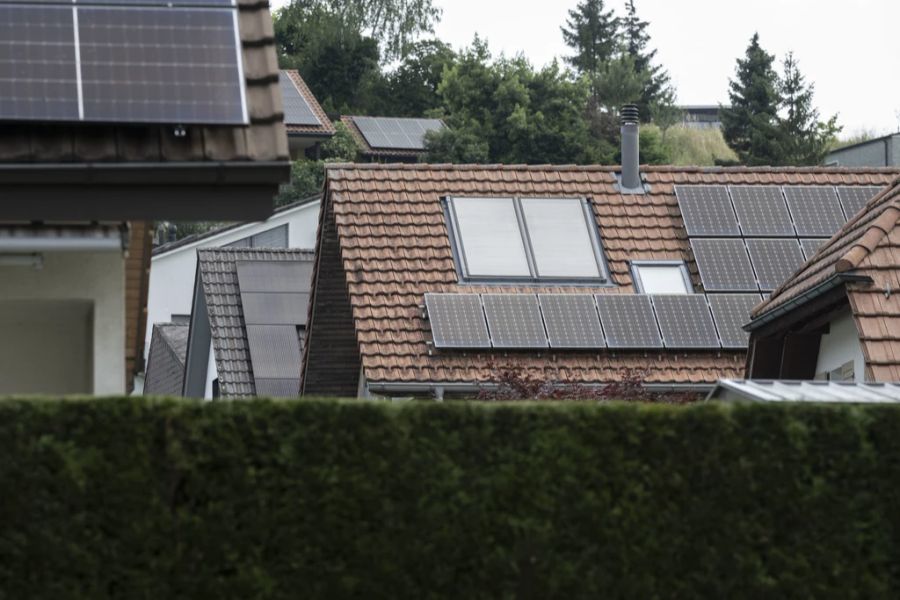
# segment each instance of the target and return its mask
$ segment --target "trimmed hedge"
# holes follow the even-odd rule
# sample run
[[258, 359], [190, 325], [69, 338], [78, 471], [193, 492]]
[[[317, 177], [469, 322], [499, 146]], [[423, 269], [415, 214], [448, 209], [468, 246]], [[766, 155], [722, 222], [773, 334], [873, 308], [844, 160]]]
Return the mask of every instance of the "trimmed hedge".
[[162, 598], [871, 598], [900, 596], [900, 410], [892, 407], [746, 406], [699, 405], [691, 407], [583, 404], [509, 405], [311, 401], [207, 403], [102, 399], [92, 401], [0, 401], [0, 597], [5, 599]]

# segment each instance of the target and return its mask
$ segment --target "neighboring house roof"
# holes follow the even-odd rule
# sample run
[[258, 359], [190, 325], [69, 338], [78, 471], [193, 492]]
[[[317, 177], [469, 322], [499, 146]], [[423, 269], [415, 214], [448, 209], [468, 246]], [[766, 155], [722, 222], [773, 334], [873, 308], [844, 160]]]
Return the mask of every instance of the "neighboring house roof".
[[824, 381], [739, 380], [720, 380], [706, 398], [710, 400], [781, 402], [865, 403], [900, 403], [900, 384]]
[[[385, 162], [390, 162], [394, 161], [403, 162], [415, 162], [426, 152], [421, 148], [407, 148], [403, 149], [399, 148], [392, 149], [382, 148], [376, 148], [371, 146], [357, 124], [356, 119], [361, 118], [357, 116], [342, 116], [341, 120], [347, 127], [356, 142], [362, 156], [371, 160], [381, 160]], [[399, 119], [389, 118], [394, 121], [426, 121], [423, 119]], [[374, 117], [361, 117], [378, 120], [388, 118]]]
[[[616, 167], [591, 166], [373, 165], [332, 165], [327, 172], [325, 201], [321, 210], [316, 271], [303, 372], [305, 393], [355, 394], [360, 368], [369, 385], [404, 387], [481, 383], [492, 379], [491, 365], [521, 367], [547, 380], [575, 383], [598, 383], [622, 380], [631, 369], [646, 372], [647, 383], [663, 385], [710, 385], [720, 378], [742, 376], [746, 351], [739, 350], [540, 351], [436, 351], [429, 345], [431, 329], [422, 312], [423, 297], [426, 292], [479, 293], [635, 293], [631, 260], [684, 260], [696, 291], [703, 289], [674, 190], [675, 184], [780, 185], [885, 185], [897, 172], [883, 169], [643, 167], [642, 172], [650, 191], [644, 195], [624, 195], [617, 191]], [[583, 197], [591, 201], [614, 286], [496, 285], [460, 283], [441, 198], [454, 196]]]
[[[255, 223], [238, 222], [215, 228], [205, 232], [197, 234], [192, 234], [180, 239], [162, 244], [153, 248], [152, 253], [153, 257], [161, 256], [220, 234], [240, 228], [254, 225]], [[283, 214], [306, 206], [320, 201], [322, 196], [318, 194], [283, 206], [278, 208], [274, 211], [272, 216]]]
[[294, 119], [291, 110], [285, 110], [285, 124], [288, 135], [323, 137], [332, 137], [335, 133], [335, 127], [297, 70], [281, 70], [281, 75], [287, 77], [289, 82], [294, 86], [319, 122], [318, 125], [303, 124]]
[[[231, 398], [253, 397], [257, 395], [257, 381], [270, 365], [254, 362], [248, 338], [248, 333], [237, 266], [242, 262], [302, 262], [308, 266], [307, 275], [311, 268], [314, 257], [313, 251], [294, 249], [236, 249], [198, 249], [198, 285], [204, 295], [221, 396]], [[302, 311], [305, 315], [310, 283], [309, 279], [297, 282], [288, 282], [304, 290]], [[271, 352], [263, 357], [276, 362], [280, 357], [277, 352]], [[296, 376], [299, 381], [300, 367], [297, 363]], [[305, 325], [305, 318], [297, 325]], [[191, 315], [193, 328], [195, 316]]]
[[799, 271], [772, 293], [769, 299], [755, 308], [749, 328], [756, 329], [794, 310], [828, 290], [844, 286], [859, 334], [870, 378], [879, 381], [900, 381], [900, 305], [894, 292], [900, 288], [900, 178], [897, 178], [821, 247]]
[[181, 396], [182, 392], [185, 362], [189, 328], [187, 324], [162, 323], [154, 325], [152, 335], [143, 395]]

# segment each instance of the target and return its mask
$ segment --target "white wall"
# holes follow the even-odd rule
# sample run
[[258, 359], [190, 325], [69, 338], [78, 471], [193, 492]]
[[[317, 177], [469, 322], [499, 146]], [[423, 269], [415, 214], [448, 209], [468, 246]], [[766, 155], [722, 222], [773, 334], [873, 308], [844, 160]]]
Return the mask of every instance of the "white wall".
[[860, 382], [865, 381], [865, 361], [859, 341], [857, 328], [849, 310], [830, 322], [830, 333], [822, 336], [819, 351], [816, 369], [816, 373], [826, 373], [838, 368], [850, 361], [854, 362], [854, 380]]
[[[3, 332], [10, 336], [21, 335], [22, 353], [30, 352], [31, 344], [39, 343], [46, 349], [43, 360], [35, 365], [35, 369], [65, 358], [58, 353], [63, 345], [68, 349], [63, 354], [77, 366], [62, 371], [71, 385], [82, 386], [74, 372], [90, 364], [91, 389], [84, 391], [95, 394], [125, 394], [125, 258], [121, 252], [88, 253], [44, 253], [43, 269], [19, 266], [0, 266], [0, 311], [4, 311], [7, 325], [17, 322], [29, 335]], [[72, 311], [82, 311], [76, 322], [85, 323], [84, 310], [90, 313], [90, 335], [78, 331], [80, 324], [58, 330], [52, 325], [62, 317], [72, 317]], [[16, 381], [11, 372], [20, 367], [13, 363], [0, 364], [0, 380]], [[48, 392], [58, 391], [59, 382], [49, 376], [41, 386]], [[33, 320], [35, 309], [47, 310], [47, 322], [41, 325]], [[79, 347], [80, 354], [68, 356]], [[17, 381], [24, 382], [24, 375], [20, 374]], [[30, 336], [27, 344], [24, 338]]]
[[153, 324], [170, 322], [173, 315], [191, 313], [197, 249], [220, 247], [249, 236], [288, 223], [288, 241], [290, 248], [314, 249], [320, 202], [316, 201], [278, 213], [266, 221], [249, 223], [157, 256], [152, 256], [148, 295], [148, 314], [144, 353], [145, 361], [148, 356]]

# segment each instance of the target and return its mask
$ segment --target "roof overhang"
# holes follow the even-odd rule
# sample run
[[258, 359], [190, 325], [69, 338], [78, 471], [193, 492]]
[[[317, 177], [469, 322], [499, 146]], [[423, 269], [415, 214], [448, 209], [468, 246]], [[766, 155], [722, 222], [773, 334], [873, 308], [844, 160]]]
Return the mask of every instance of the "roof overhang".
[[78, 252], [120, 252], [127, 247], [129, 233], [127, 228], [107, 225], [85, 226], [8, 226], [0, 227], [0, 253]]

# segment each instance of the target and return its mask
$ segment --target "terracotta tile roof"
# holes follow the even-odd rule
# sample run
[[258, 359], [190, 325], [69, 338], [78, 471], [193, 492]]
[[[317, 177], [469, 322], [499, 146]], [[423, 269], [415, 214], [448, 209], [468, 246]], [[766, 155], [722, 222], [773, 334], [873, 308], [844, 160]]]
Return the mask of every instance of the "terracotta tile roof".
[[[334, 165], [328, 170], [307, 345], [304, 376], [306, 393], [315, 393], [314, 382], [321, 378], [324, 391], [327, 379], [316, 375], [316, 369], [333, 368], [326, 354], [337, 345], [345, 349], [340, 362], [346, 363], [342, 387], [327, 388], [330, 393], [348, 393], [355, 389], [353, 369], [361, 367], [368, 382], [484, 382], [491, 376], [486, 362], [521, 365], [552, 380], [592, 383], [615, 381], [630, 367], [647, 371], [647, 382], [663, 384], [698, 384], [743, 375], [744, 351], [546, 352], [538, 353], [428, 352], [429, 327], [420, 308], [425, 292], [509, 292], [634, 293], [628, 261], [672, 259], [686, 261], [696, 289], [703, 291], [674, 192], [674, 184], [817, 185], [885, 185], [897, 174], [889, 169], [797, 168], [700, 168], [644, 167], [642, 171], [651, 191], [644, 195], [621, 195], [614, 188], [616, 167], [588, 166]], [[615, 288], [465, 285], [459, 283], [440, 198], [455, 195], [587, 196], [592, 202]], [[352, 320], [343, 325], [339, 314], [342, 292], [338, 283], [345, 289]], [[352, 322], [358, 365], [351, 360], [345, 328]], [[333, 253], [342, 271], [334, 276]], [[328, 299], [319, 300], [328, 287]]]
[[762, 318], [811, 289], [837, 275], [850, 274], [867, 276], [873, 280], [872, 285], [847, 283], [847, 293], [860, 336], [869, 376], [876, 381], [900, 381], [900, 298], [892, 293], [900, 289], [900, 178], [897, 178], [877, 196], [870, 200], [865, 209], [858, 214], [816, 252], [814, 256], [789, 280], [773, 292], [768, 300], [755, 308], [753, 314], [755, 320]]
[[303, 125], [289, 122], [286, 116], [285, 125], [288, 135], [296, 135], [313, 134], [319, 136], [333, 136], [335, 133], [335, 127], [297, 70], [282, 70], [281, 73], [288, 76], [306, 101], [322, 125], [317, 126]]
[[370, 146], [354, 121], [354, 116], [342, 116], [341, 120], [347, 127], [357, 144], [361, 155], [370, 160], [380, 160], [386, 162], [417, 162], [419, 158], [424, 155], [424, 151], [420, 150], [397, 150], [373, 148]]

